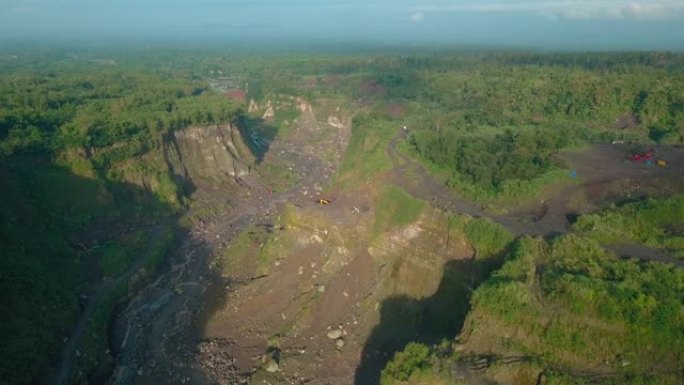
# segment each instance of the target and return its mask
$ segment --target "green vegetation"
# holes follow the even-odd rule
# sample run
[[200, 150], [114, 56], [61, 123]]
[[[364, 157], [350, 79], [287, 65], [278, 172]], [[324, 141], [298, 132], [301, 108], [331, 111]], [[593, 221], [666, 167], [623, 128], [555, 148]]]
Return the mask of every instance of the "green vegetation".
[[664, 250], [680, 258], [684, 258], [684, 195], [665, 199], [652, 199], [626, 204], [620, 207], [607, 210], [600, 213], [581, 216], [574, 226], [575, 230], [604, 244], [638, 244]]
[[224, 274], [229, 274], [235, 271], [235, 264], [247, 257], [251, 250], [254, 240], [250, 233], [254, 229], [246, 229], [246, 230], [237, 235], [228, 248], [224, 250], [221, 260], [221, 269]]
[[274, 118], [274, 124], [279, 127], [287, 124], [291, 124], [295, 119], [299, 117], [300, 113], [298, 109], [293, 106], [286, 108], [280, 108], [275, 111]]
[[649, 379], [646, 383], [676, 383], [678, 369], [684, 361], [684, 337], [681, 326], [684, 321], [684, 285], [684, 271], [668, 265], [620, 260], [590, 239], [567, 234], [549, 243], [538, 239], [525, 238], [515, 243], [508, 262], [474, 293], [473, 308], [463, 333], [466, 337], [465, 348], [477, 353], [485, 343], [493, 349], [492, 353], [504, 356], [522, 353], [544, 368], [578, 378], [592, 375], [586, 368], [595, 368], [596, 372], [608, 373], [614, 383], [633, 383]]
[[352, 135], [339, 170], [336, 182], [343, 186], [356, 186], [360, 182], [371, 182], [378, 174], [391, 168], [392, 164], [387, 152], [387, 146], [396, 132], [396, 123], [388, 122], [376, 116], [367, 116], [361, 115], [355, 117], [352, 126]]
[[257, 171], [262, 178], [266, 183], [273, 193], [285, 192], [294, 186], [297, 182], [298, 178], [295, 172], [291, 168], [284, 165], [266, 163], [262, 163], [257, 167]]
[[390, 229], [407, 225], [416, 221], [427, 205], [419, 200], [413, 198], [400, 188], [395, 186], [387, 186], [378, 199], [375, 206], [375, 221], [373, 227], [373, 232], [376, 236]]
[[[603, 65], [587, 64], [597, 58], [561, 56], [551, 64], [545, 58], [532, 55], [500, 55], [485, 56], [383, 58], [390, 71], [371, 73], [355, 94], [374, 101], [380, 99], [399, 105], [411, 105], [406, 114], [397, 120], [411, 129], [408, 141], [421, 159], [448, 172], [447, 184], [465, 196], [482, 202], [532, 198], [546, 185], [562, 180], [567, 174], [562, 165], [554, 162], [552, 156], [558, 150], [593, 142], [617, 140], [668, 143], [683, 143], [684, 127], [682, 123], [684, 96], [681, 91], [684, 80], [679, 56], [671, 57], [668, 66], [653, 65], [651, 60], [643, 62], [604, 55], [598, 61]], [[616, 65], [617, 60], [625, 60], [626, 64]]]
[[131, 262], [132, 256], [126, 249], [126, 248], [116, 241], [110, 241], [98, 250], [100, 268], [106, 276], [114, 276], [123, 272], [129, 264]]
[[538, 191], [538, 181], [549, 183], [558, 180], [558, 167], [551, 162], [550, 158], [553, 153], [562, 148], [568, 147], [567, 131], [560, 131], [557, 138], [551, 136], [555, 133], [538, 130], [527, 132], [527, 130], [516, 131], [509, 128], [492, 136], [480, 133], [468, 135], [455, 131], [442, 134], [426, 130], [418, 131], [412, 134], [411, 141], [419, 155], [436, 164], [443, 165], [453, 172], [446, 183], [470, 197], [478, 196], [492, 199], [500, 195], [509, 198], [528, 197]]
[[84, 147], [94, 152], [125, 140], [126, 144], [98, 158], [97, 164], [104, 167], [112, 162], [143, 153], [155, 146], [156, 134], [194, 124], [208, 124], [233, 120], [239, 107], [220, 95], [204, 91], [208, 88], [200, 81], [171, 73], [137, 73], [123, 69], [103, 70], [96, 68], [78, 67], [69, 71], [60, 68], [60, 76], [31, 73], [17, 73], [0, 78], [0, 103], [3, 107], [3, 112], [0, 116], [0, 150], [5, 154], [47, 151], [55, 152], [72, 147]]
[[401, 382], [406, 381], [415, 373], [419, 373], [430, 369], [430, 348], [424, 345], [416, 343], [409, 343], [403, 351], [396, 353], [393, 359], [382, 372], [380, 383], [383, 385], [389, 385], [393, 384], [397, 381]]
[[450, 229], [457, 230], [463, 233], [476, 251], [476, 256], [479, 260], [497, 256], [504, 251], [507, 246], [513, 241], [513, 235], [501, 226], [486, 218], [473, 218], [457, 215], [452, 215], [449, 219], [449, 223]]
[[[248, 227], [237, 235], [228, 248], [226, 248], [214, 267], [220, 269], [224, 276], [237, 277], [241, 279], [249, 279], [268, 274], [276, 258], [283, 256], [285, 250], [292, 250], [294, 241], [286, 236], [281, 237], [272, 231], [279, 228], [287, 222], [287, 217], [274, 224], [273, 228], [268, 228], [253, 226]], [[296, 223], [296, 220], [291, 220]]]
[[114, 362], [113, 357], [108, 353], [109, 347], [109, 342], [108, 329], [117, 304], [124, 299], [126, 299], [127, 291], [127, 286], [125, 282], [121, 282], [118, 286], [114, 287], [105, 297], [95, 310], [81, 341], [77, 349], [79, 353], [75, 359], [74, 367], [78, 370], [72, 371], [68, 380], [71, 384], [85, 381], [89, 378], [94, 379], [92, 380], [106, 378]]
[[[456, 57], [410, 57], [378, 59], [391, 71], [365, 69], [364, 75], [346, 77], [348, 87], [357, 87], [353, 96], [375, 102], [380, 99], [410, 106], [398, 121], [382, 116], [396, 133], [401, 124], [409, 127], [408, 144], [397, 147], [416, 158], [463, 196], [485, 203], [507, 204], [535, 197], [545, 186], [568, 179], [564, 164], [555, 163], [554, 154], [559, 150], [615, 140], [640, 143], [684, 143], [682, 116], [684, 74], [681, 55], [665, 55], [658, 64], [657, 54], [571, 55], [488, 54]], [[482, 259], [509, 253], [508, 262], [474, 292], [473, 307], [464, 330], [465, 349], [474, 354], [512, 356], [525, 355], [525, 361], [512, 364], [492, 362], [486, 374], [505, 383], [534, 383], [542, 370], [550, 384], [586, 383], [593, 374], [609, 373], [600, 380], [606, 383], [678, 384], [682, 359], [682, 272], [671, 266], [620, 260], [597, 244], [640, 244], [682, 255], [682, 200], [678, 198], [631, 203], [598, 214], [582, 216], [573, 229], [578, 233], [551, 241], [524, 239], [510, 244], [512, 236], [486, 220], [453, 217], [449, 226], [464, 233]], [[384, 383], [420, 383], [420, 373], [437, 370], [436, 363], [425, 364], [424, 350], [413, 346], [396, 355], [382, 374]], [[353, 131], [352, 145], [356, 145], [374, 131]]]

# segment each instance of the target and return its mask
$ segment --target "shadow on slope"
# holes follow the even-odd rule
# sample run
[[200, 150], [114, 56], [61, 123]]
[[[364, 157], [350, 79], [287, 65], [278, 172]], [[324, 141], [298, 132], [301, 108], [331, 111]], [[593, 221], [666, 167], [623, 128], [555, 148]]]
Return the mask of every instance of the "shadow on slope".
[[[0, 348], [0, 376], [5, 384], [44, 384], [58, 373], [62, 352], [66, 351], [68, 367], [77, 367], [86, 372], [108, 360], [102, 356], [107, 347], [106, 325], [116, 301], [103, 314], [102, 330], [89, 321], [82, 331], [75, 328], [104, 276], [119, 277], [144, 259], [144, 266], [151, 268], [163, 260], [163, 249], [153, 256], [140, 256], [136, 251], [147, 250], [153, 236], [152, 226], [162, 224], [170, 235], [177, 225], [174, 216], [176, 209], [151, 192], [136, 185], [74, 175], [68, 168], [54, 164], [49, 155], [0, 156], [0, 276], [0, 291], [4, 298], [0, 305], [0, 338], [3, 342]], [[82, 351], [78, 359], [65, 348], [73, 342]], [[87, 343], [93, 349], [83, 348], [81, 343]], [[92, 351], [99, 355], [85, 358]]]
[[355, 375], [355, 385], [379, 385], [381, 372], [397, 352], [403, 351], [408, 343], [415, 342], [433, 346], [444, 340], [451, 341], [460, 331], [471, 306], [470, 301], [471, 294], [498, 264], [499, 258], [483, 260], [450, 260], [443, 265], [443, 275], [437, 290], [430, 298], [416, 299], [405, 296], [394, 296], [383, 301], [380, 311], [380, 322], [372, 331], [364, 346], [361, 361]]
[[258, 164], [262, 162], [270, 147], [270, 143], [275, 139], [278, 133], [279, 129], [276, 125], [272, 124], [261, 118], [244, 115], [239, 118], [238, 126], [242, 135], [251, 151], [255, 156]]

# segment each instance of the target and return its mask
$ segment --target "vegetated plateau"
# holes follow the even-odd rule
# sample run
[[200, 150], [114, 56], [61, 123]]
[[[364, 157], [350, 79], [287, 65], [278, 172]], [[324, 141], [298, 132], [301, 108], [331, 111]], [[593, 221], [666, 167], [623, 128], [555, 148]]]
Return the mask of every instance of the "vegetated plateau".
[[236, 55], [222, 51], [81, 49], [17, 51], [6, 47], [0, 53], [0, 334], [0, 378], [3, 384], [230, 384], [253, 383], [338, 384], [681, 384], [684, 374], [684, 55], [665, 53], [587, 53], [557, 54], [477, 52], [348, 54]]

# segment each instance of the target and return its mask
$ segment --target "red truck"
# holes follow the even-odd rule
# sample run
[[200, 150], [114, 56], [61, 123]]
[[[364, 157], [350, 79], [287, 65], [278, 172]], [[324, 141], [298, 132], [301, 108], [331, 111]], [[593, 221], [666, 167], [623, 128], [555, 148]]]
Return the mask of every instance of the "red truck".
[[654, 156], [654, 151], [653, 149], [649, 149], [649, 150], [643, 153], [636, 153], [630, 156], [631, 160], [636, 162], [652, 160]]

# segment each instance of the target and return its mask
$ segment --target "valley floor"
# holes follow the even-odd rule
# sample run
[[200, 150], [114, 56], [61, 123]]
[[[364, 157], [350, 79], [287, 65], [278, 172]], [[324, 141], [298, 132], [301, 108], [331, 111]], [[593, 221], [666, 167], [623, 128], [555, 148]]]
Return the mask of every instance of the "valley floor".
[[[458, 332], [468, 306], [467, 283], [486, 267], [479, 266], [472, 243], [449, 229], [447, 212], [491, 219], [516, 235], [551, 236], [568, 232], [574, 216], [603, 208], [608, 202], [684, 190], [684, 150], [664, 147], [660, 156], [668, 161], [668, 168], [651, 168], [625, 160], [624, 147], [607, 145], [558, 155], [576, 171], [578, 178], [545, 192], [545, 200], [493, 215], [478, 205], [458, 197], [395, 146], [403, 134], [397, 134], [387, 149], [394, 167], [371, 181], [360, 181], [354, 189], [329, 189], [351, 134], [350, 121], [332, 125], [325, 116], [316, 116], [311, 108], [305, 108], [289, 133], [273, 142], [261, 164], [290, 169], [297, 181], [277, 192], [256, 171], [238, 181], [243, 186], [238, 196], [222, 197], [220, 191], [199, 191], [194, 206], [196, 219], [164, 274], [142, 291], [115, 320], [112, 336], [118, 363], [109, 384], [237, 384], [241, 383], [378, 384], [381, 369], [410, 339], [438, 343], [441, 336], [411, 322], [412, 308], [436, 308], [435, 312], [418, 316], [435, 317], [441, 307], [450, 306], [461, 311], [443, 327]], [[406, 225], [378, 228], [375, 203], [387, 185], [395, 185], [431, 206]], [[652, 249], [620, 248], [618, 253], [645, 258], [654, 254]], [[318, 204], [318, 198], [335, 198], [331, 205]], [[670, 256], [658, 253], [660, 259], [681, 264]]]

